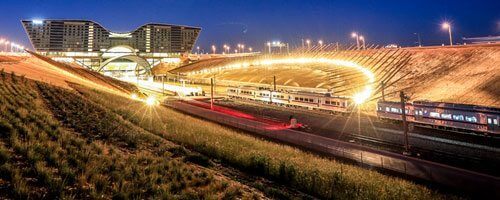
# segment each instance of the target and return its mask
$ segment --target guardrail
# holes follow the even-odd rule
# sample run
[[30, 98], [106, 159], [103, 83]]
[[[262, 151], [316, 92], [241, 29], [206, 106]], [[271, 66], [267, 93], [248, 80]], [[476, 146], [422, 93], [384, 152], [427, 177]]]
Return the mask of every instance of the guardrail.
[[500, 197], [500, 178], [454, 167], [410, 157], [394, 153], [373, 149], [355, 144], [349, 143], [289, 129], [272, 130], [268, 129], [269, 125], [261, 122], [239, 118], [233, 116], [180, 102], [171, 102], [166, 105], [183, 112], [225, 125], [254, 133], [258, 135], [306, 148], [333, 156], [349, 159], [360, 163], [360, 164], [387, 170], [412, 177], [437, 183], [464, 191], [494, 197]]

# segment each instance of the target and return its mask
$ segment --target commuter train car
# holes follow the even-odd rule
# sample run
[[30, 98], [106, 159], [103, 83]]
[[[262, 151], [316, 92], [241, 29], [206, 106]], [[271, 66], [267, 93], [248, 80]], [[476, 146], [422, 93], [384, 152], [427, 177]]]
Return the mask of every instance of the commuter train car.
[[296, 92], [294, 91], [273, 91], [268, 88], [258, 87], [229, 87], [227, 90], [228, 97], [233, 98], [247, 99], [257, 101], [266, 102], [279, 105], [291, 107], [298, 107], [313, 110], [317, 110], [331, 112], [336, 112], [345, 113], [351, 111], [352, 107], [350, 98], [337, 96], [333, 96], [329, 93]]
[[[485, 134], [500, 135], [500, 109], [496, 108], [470, 105], [439, 102], [419, 101], [414, 101], [416, 102], [406, 104], [407, 121], [412, 122], [416, 125], [439, 129], [451, 130], [463, 132], [476, 132]], [[402, 114], [400, 102], [379, 101], [377, 105], [377, 114], [381, 119], [402, 120]]]

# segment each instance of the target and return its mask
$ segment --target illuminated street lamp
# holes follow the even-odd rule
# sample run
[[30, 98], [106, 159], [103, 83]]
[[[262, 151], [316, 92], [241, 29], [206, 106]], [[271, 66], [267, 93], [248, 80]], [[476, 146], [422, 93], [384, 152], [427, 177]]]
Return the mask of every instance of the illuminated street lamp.
[[351, 37], [356, 39], [357, 49], [361, 48], [360, 47], [359, 39], [359, 35], [355, 32], [354, 31], [351, 35]]
[[245, 49], [245, 45], [243, 43], [241, 46], [241, 53], [244, 53]]
[[252, 50], [252, 47], [250, 47], [248, 48], [249, 52], [252, 52], [253, 48]]
[[217, 53], [216, 52], [216, 46], [214, 45], [212, 45], [212, 48], [211, 46], [213, 54]]
[[364, 36], [360, 35], [362, 36], [359, 36], [359, 40], [363, 41], [362, 42], [362, 48], [365, 49], [366, 48], [365, 44], [365, 40]]
[[5, 41], [4, 45], [5, 43], [5, 52], [9, 51], [8, 50], [8, 46], [10, 42], [11, 41]]
[[323, 41], [321, 40], [318, 41], [320, 48], [321, 51], [323, 46]]
[[201, 53], [200, 52], [200, 47], [198, 46], [196, 48], [197, 50], [197, 54]]
[[445, 22], [442, 24], [442, 28], [444, 29], [448, 29], [450, 44], [450, 46], [453, 46], [452, 38], [451, 25], [449, 22]]
[[[0, 38], [0, 45], [4, 44], [6, 41], [6, 40], [2, 38], [1, 40]], [[2, 52], [3, 52], [3, 48], [2, 50], [0, 50]]]
[[307, 38], [306, 43], [308, 47], [309, 50], [310, 48], [310, 44], [312, 42], [308, 39]]
[[271, 53], [271, 42], [267, 42], [268, 50], [269, 53]]
[[17, 46], [17, 44], [12, 42], [11, 41], [10, 48], [10, 52], [16, 52], [14, 51], [12, 50], [15, 49]]

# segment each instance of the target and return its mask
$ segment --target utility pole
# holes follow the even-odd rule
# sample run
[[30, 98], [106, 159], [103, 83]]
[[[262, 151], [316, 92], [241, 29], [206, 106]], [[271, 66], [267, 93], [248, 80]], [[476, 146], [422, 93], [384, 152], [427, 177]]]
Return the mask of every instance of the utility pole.
[[215, 79], [211, 78], [211, 110], [215, 109], [213, 107], [214, 99], [213, 101], [214, 91], [214, 80]]
[[162, 76], [162, 94], [165, 95], [165, 79], [164, 81], [165, 77], [166, 76]]
[[402, 90], [401, 92], [400, 90], [400, 96], [402, 115], [403, 127], [404, 135], [405, 151], [402, 153], [405, 155], [409, 155], [411, 154], [410, 151], [408, 137], [408, 126], [406, 118], [406, 102], [407, 98]]
[[273, 76], [273, 79], [274, 91], [276, 91], [276, 76]]

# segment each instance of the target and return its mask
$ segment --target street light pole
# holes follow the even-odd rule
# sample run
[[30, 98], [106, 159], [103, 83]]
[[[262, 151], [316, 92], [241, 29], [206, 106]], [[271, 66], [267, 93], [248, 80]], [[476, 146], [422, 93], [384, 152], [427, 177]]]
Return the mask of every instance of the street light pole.
[[363, 41], [362, 42], [362, 49], [366, 49], [365, 43], [365, 39], [364, 36], [359, 36], [359, 40]]
[[359, 35], [355, 32], [354, 31], [351, 35], [352, 37], [356, 39], [357, 48], [359, 51], [360, 48]]
[[418, 42], [418, 46], [421, 47], [422, 47], [420, 35], [419, 33], [415, 33], [413, 34], [417, 35]]
[[442, 28], [444, 29], [448, 29], [449, 36], [450, 46], [453, 46], [452, 33], [451, 28], [451, 24], [447, 22], [445, 22], [442, 24]]
[[453, 46], [453, 43], [451, 30], [451, 26], [448, 26], [449, 38], [450, 42], [450, 46]]

